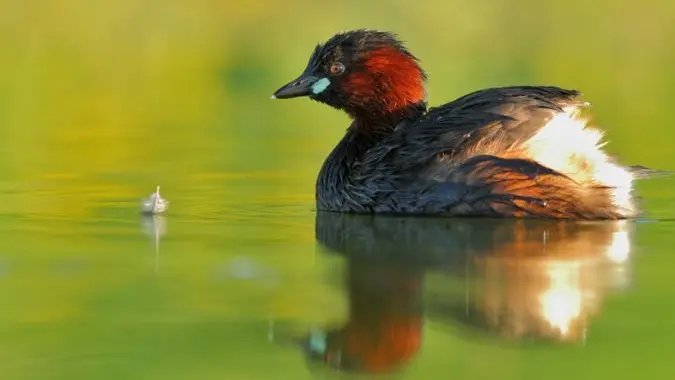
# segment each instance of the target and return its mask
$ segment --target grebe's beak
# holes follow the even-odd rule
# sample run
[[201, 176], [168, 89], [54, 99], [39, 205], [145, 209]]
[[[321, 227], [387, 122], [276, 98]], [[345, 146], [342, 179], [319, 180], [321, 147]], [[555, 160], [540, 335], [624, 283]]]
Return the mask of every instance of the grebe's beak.
[[303, 74], [298, 78], [290, 82], [279, 89], [272, 95], [271, 99], [285, 99], [306, 96], [317, 95], [326, 89], [330, 84], [330, 80], [327, 78], [322, 78], [309, 74]]

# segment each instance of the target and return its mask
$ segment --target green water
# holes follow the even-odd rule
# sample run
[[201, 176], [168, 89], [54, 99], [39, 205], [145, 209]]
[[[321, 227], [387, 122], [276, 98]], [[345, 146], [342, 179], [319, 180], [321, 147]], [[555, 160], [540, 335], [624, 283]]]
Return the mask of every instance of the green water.
[[[399, 378], [535, 379], [666, 378], [675, 371], [671, 356], [675, 345], [675, 289], [672, 284], [675, 178], [657, 179], [637, 185], [647, 213], [643, 221], [622, 223], [568, 224], [507, 221], [399, 219], [317, 215], [313, 210], [313, 186], [319, 166], [348, 124], [346, 116], [307, 100], [270, 101], [269, 94], [302, 70], [313, 45], [338, 30], [365, 26], [399, 31], [430, 72], [429, 101], [434, 105], [480, 87], [520, 83], [556, 84], [582, 89], [594, 106], [595, 120], [607, 131], [608, 149], [623, 162], [673, 170], [675, 163], [672, 153], [675, 49], [675, 2], [658, 0], [587, 3], [580, 1], [544, 4], [532, 1], [429, 1], [412, 8], [406, 1], [335, 3], [297, 0], [281, 2], [139, 1], [93, 2], [45, 1], [4, 1], [0, 18], [0, 261], [0, 379], [301, 379], [348, 376], [349, 370]], [[159, 184], [172, 207], [164, 218], [140, 218], [139, 204]], [[329, 352], [328, 364], [317, 359], [319, 350]]]

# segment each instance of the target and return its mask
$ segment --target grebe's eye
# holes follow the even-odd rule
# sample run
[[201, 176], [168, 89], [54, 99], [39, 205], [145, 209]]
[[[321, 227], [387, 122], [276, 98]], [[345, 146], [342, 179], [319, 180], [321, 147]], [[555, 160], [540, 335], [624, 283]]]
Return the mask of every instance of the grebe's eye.
[[345, 66], [340, 62], [334, 62], [330, 67], [330, 73], [334, 75], [338, 75], [342, 74], [345, 70]]

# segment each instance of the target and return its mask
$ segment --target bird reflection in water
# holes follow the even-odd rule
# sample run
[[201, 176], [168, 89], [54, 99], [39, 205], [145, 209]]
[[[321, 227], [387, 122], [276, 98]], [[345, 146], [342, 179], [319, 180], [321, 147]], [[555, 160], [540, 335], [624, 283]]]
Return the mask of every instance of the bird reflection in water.
[[425, 320], [480, 328], [494, 335], [513, 339], [534, 338], [549, 340], [577, 341], [584, 338], [591, 318], [599, 312], [603, 295], [613, 286], [624, 286], [627, 281], [632, 223], [623, 221], [607, 222], [567, 222], [563, 221], [418, 218], [408, 218], [319, 213], [316, 220], [316, 239], [327, 251], [345, 256], [347, 270], [345, 278], [349, 309], [348, 320], [339, 328], [315, 329], [304, 338], [303, 345], [308, 358], [337, 370], [373, 373], [387, 372], [402, 368], [413, 359], [422, 346], [422, 329]]
[[494, 252], [476, 257], [474, 264], [475, 275], [478, 279], [472, 292], [475, 297], [472, 309], [466, 314], [478, 324], [511, 339], [534, 338], [568, 341], [579, 341], [585, 338], [590, 319], [599, 313], [604, 294], [619, 280], [619, 284], [626, 281], [620, 277], [627, 275], [627, 261], [630, 248], [629, 232], [632, 225], [624, 221], [588, 224], [570, 223], [533, 224], [515, 229], [512, 241], [496, 246]]
[[346, 285], [349, 301], [348, 321], [342, 326], [336, 329], [316, 330], [311, 332], [305, 346], [307, 355], [316, 361], [328, 364], [332, 368], [351, 371], [363, 371], [371, 373], [387, 372], [404, 364], [416, 354], [420, 347], [422, 326], [422, 292], [423, 272], [422, 268], [408, 268], [398, 265], [380, 265], [370, 262], [350, 260], [347, 264]]

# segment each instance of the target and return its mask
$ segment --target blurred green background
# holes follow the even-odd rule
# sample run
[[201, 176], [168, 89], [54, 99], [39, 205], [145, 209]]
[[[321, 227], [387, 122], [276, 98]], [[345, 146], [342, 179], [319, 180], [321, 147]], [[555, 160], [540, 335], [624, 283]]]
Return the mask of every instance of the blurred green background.
[[[343, 260], [315, 249], [313, 201], [314, 181], [322, 161], [349, 124], [347, 116], [307, 100], [271, 101], [269, 95], [302, 71], [315, 44], [341, 30], [364, 27], [398, 32], [430, 73], [428, 95], [433, 106], [482, 87], [518, 84], [545, 84], [580, 89], [594, 106], [595, 121], [607, 131], [608, 149], [623, 162], [674, 170], [675, 113], [671, 109], [675, 93], [675, 2], [669, 0], [544, 2], [531, 0], [367, 1], [297, 1], [130, 0], [108, 1], [60, 0], [0, 1], [0, 315], [0, 379], [248, 379], [309, 376], [299, 352], [267, 342], [267, 324], [270, 319], [289, 319], [303, 325], [345, 318], [344, 290], [330, 277], [344, 265]], [[660, 301], [672, 297], [669, 275], [673, 213], [672, 180], [661, 179], [638, 185], [650, 218], [663, 220], [637, 231], [638, 250], [651, 253], [636, 264], [645, 280], [640, 291], [615, 301], [615, 314], [606, 313], [605, 340], [585, 359], [583, 350], [567, 352], [560, 361], [553, 352], [530, 353], [431, 331], [414, 376], [433, 377], [455, 373], [468, 378], [598, 378], [633, 378], [648, 365], [656, 378], [674, 367], [663, 360], [675, 335], [675, 325], [666, 316], [675, 311]], [[172, 204], [157, 254], [156, 228], [138, 221], [138, 202], [159, 184]], [[462, 351], [495, 363], [492, 371], [481, 363], [451, 365], [445, 353]], [[626, 340], [612, 339], [612, 326], [633, 331]], [[570, 370], [576, 364], [592, 368], [590, 373]], [[639, 359], [617, 348], [633, 346]], [[662, 317], [644, 321], [641, 313]], [[545, 365], [527, 363], [546, 357]]]

